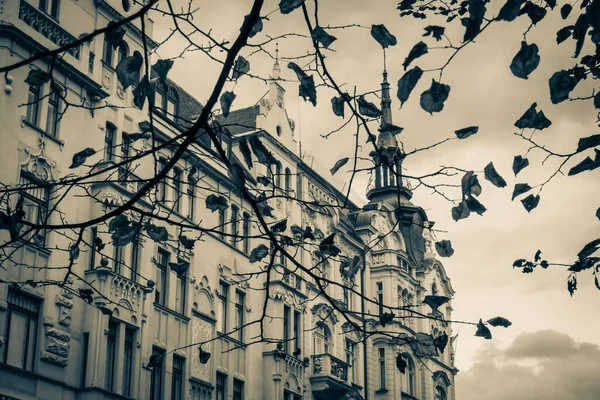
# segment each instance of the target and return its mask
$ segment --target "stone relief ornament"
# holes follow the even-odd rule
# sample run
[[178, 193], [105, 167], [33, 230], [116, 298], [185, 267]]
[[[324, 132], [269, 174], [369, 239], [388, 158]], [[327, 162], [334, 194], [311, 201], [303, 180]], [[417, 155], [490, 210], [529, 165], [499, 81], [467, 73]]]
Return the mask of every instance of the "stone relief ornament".
[[55, 177], [54, 175], [56, 167], [56, 162], [49, 160], [45, 154], [46, 142], [41, 136], [38, 140], [38, 147], [37, 151], [28, 146], [23, 149], [26, 156], [25, 160], [21, 164], [21, 169], [31, 174], [38, 179], [45, 182], [54, 181]]

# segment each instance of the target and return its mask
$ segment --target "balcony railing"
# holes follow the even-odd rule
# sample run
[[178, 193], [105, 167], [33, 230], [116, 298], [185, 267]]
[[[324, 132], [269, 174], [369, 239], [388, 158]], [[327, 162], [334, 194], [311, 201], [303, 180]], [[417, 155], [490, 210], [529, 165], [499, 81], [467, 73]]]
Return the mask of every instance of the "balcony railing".
[[[21, 0], [19, 11], [19, 19], [51, 41], [59, 47], [65, 46], [75, 41], [77, 39], [62, 28], [48, 16], [31, 5], [24, 0]], [[66, 51], [79, 60], [80, 57], [80, 46], [76, 46]]]
[[313, 376], [320, 375], [331, 376], [348, 383], [348, 373], [349, 365], [345, 362], [329, 354], [322, 354], [318, 355], [312, 355], [313, 361], [313, 371]]

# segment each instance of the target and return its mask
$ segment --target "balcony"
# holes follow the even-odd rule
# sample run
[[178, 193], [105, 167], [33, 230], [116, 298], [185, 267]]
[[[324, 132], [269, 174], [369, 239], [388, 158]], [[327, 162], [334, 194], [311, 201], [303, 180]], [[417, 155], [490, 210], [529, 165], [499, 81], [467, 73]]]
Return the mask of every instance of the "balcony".
[[[21, 0], [19, 10], [19, 19], [59, 47], [65, 46], [75, 41], [77, 39], [60, 27], [60, 25], [54, 21], [48, 16], [25, 1]], [[80, 46], [76, 46], [66, 51], [78, 60], [80, 57]]]
[[352, 393], [354, 390], [349, 379], [349, 374], [350, 366], [345, 362], [329, 354], [312, 355], [312, 362], [310, 379], [311, 387], [311, 391], [321, 397], [328, 398], [336, 398], [341, 397], [348, 393]]

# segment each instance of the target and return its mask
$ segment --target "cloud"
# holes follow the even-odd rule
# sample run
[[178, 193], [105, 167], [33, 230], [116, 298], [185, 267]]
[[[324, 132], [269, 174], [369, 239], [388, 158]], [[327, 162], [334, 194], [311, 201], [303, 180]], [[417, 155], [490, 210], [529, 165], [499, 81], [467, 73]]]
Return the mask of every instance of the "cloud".
[[503, 349], [496, 346], [495, 342], [487, 343], [478, 350], [475, 356], [475, 362], [471, 368], [458, 374], [456, 384], [457, 398], [464, 400], [510, 400], [514, 399], [525, 400], [551, 399], [570, 400], [596, 400], [600, 398], [600, 347], [592, 343], [578, 342], [566, 334], [551, 330], [519, 334], [508, 348]]

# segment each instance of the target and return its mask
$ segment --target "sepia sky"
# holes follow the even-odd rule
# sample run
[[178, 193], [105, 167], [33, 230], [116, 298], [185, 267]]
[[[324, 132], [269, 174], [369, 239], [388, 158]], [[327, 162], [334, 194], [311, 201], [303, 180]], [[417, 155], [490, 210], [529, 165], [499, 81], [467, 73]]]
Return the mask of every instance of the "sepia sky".
[[[479, 126], [479, 134], [464, 140], [454, 140], [405, 163], [410, 175], [427, 173], [443, 165], [478, 171], [484, 191], [478, 199], [489, 209], [483, 216], [475, 215], [455, 223], [451, 218], [451, 204], [425, 189], [416, 192], [412, 202], [423, 207], [441, 232], [436, 237], [451, 240], [456, 254], [443, 260], [455, 291], [453, 319], [469, 321], [485, 320], [500, 315], [514, 322], [510, 329], [494, 328], [492, 342], [474, 337], [475, 327], [455, 324], [453, 328], [459, 335], [456, 364], [458, 368], [457, 393], [460, 399], [566, 398], [591, 399], [600, 392], [600, 336], [600, 292], [594, 286], [592, 273], [580, 273], [578, 290], [572, 298], [568, 295], [565, 267], [537, 270], [527, 275], [511, 268], [514, 259], [532, 257], [539, 248], [550, 262], [573, 262], [578, 250], [600, 233], [600, 223], [594, 215], [599, 203], [600, 169], [572, 177], [558, 176], [542, 190], [540, 205], [528, 215], [519, 201], [510, 202], [514, 183], [539, 184], [548, 178], [558, 164], [552, 158], [539, 168], [544, 155], [534, 150], [528, 157], [532, 163], [515, 178], [511, 169], [513, 156], [526, 153], [527, 145], [514, 135], [514, 123], [535, 100], [553, 124], [549, 129], [536, 133], [535, 138], [558, 152], [574, 151], [579, 137], [599, 134], [592, 102], [566, 102], [554, 107], [549, 100], [548, 80], [553, 72], [574, 66], [572, 39], [557, 47], [554, 33], [565, 24], [555, 11], [528, 34], [527, 41], [540, 47], [541, 64], [527, 81], [514, 77], [508, 66], [518, 50], [529, 20], [522, 17], [515, 22], [494, 24], [475, 42], [460, 52], [444, 72], [443, 82], [453, 87], [443, 111], [431, 116], [419, 107], [419, 96], [439, 73], [425, 74], [402, 109], [395, 95], [403, 61], [412, 46], [422, 39], [431, 47], [445, 43], [421, 37], [424, 25], [443, 25], [444, 20], [417, 20], [399, 17], [394, 0], [320, 0], [320, 26], [384, 24], [398, 39], [398, 45], [387, 50], [387, 67], [392, 88], [394, 123], [405, 128], [399, 137], [407, 151], [454, 136], [453, 131], [471, 125]], [[319, 88], [316, 107], [297, 98], [297, 83], [286, 82], [286, 107], [291, 118], [296, 121], [296, 138], [315, 158], [315, 168], [329, 177], [328, 169], [339, 159], [353, 155], [355, 126], [350, 126], [326, 140], [319, 136], [339, 127], [344, 120], [333, 115], [330, 104], [333, 91]], [[379, 90], [384, 53], [365, 28], [348, 28], [329, 31], [338, 38], [326, 53], [329, 71], [349, 93]], [[233, 41], [251, 5], [251, 0], [193, 1], [198, 10], [193, 21], [217, 38]], [[189, 52], [176, 62], [169, 76], [203, 103], [208, 97], [220, 68], [200, 52]], [[286, 17], [278, 13], [276, 1], [267, 0], [262, 15], [269, 13], [263, 29], [250, 43], [264, 41], [264, 32], [272, 36], [289, 32], [307, 34], [299, 9]], [[264, 82], [244, 77], [236, 84], [229, 82], [225, 89], [236, 92], [233, 110], [255, 104], [269, 89]], [[278, 40], [281, 58], [305, 55], [310, 45], [307, 38], [293, 37]], [[252, 73], [267, 78], [274, 60], [260, 52], [249, 57]], [[426, 69], [442, 65], [449, 50], [434, 50], [411, 64]], [[509, 185], [501, 190], [483, 179], [483, 167], [491, 161]], [[186, 42], [176, 36], [157, 53], [163, 58], [179, 54]], [[154, 14], [154, 36], [159, 40], [169, 32], [169, 19]], [[353, 186], [356, 202], [364, 202], [368, 176], [360, 175]], [[446, 32], [455, 45], [460, 43], [464, 30], [458, 21]], [[342, 187], [350, 175], [345, 166], [336, 175], [337, 184]], [[293, 81], [296, 75], [281, 62], [283, 78]], [[580, 85], [575, 95], [590, 95], [591, 86]], [[487, 7], [491, 15], [504, 3], [500, 0]], [[553, 394], [547, 397], [535, 393], [542, 385]], [[274, 54], [275, 46], [272, 42], [264, 48]], [[579, 391], [573, 394], [574, 382], [580, 380]], [[379, 104], [375, 94], [366, 99]], [[224, 54], [214, 50], [214, 56], [222, 59]], [[253, 50], [245, 49], [242, 54], [247, 57]], [[575, 11], [568, 22], [575, 23]], [[372, 150], [365, 146], [362, 156]], [[572, 374], [563, 372], [572, 367]]]

